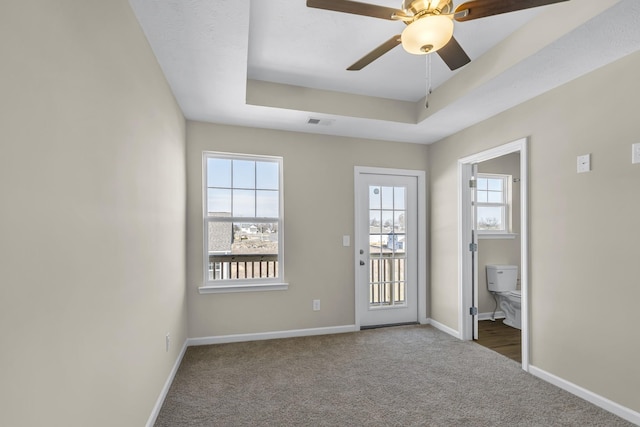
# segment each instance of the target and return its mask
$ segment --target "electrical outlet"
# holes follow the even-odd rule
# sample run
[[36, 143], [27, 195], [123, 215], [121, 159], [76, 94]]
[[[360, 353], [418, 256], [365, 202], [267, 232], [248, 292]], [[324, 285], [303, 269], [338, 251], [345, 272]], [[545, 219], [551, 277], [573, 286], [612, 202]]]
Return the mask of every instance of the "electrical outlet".
[[640, 143], [634, 143], [636, 144], [632, 144], [632, 162], [633, 164], [637, 164], [640, 163]]
[[320, 309], [320, 300], [313, 300], [313, 311], [319, 311]]
[[166, 352], [168, 352], [170, 348], [170, 333], [167, 333], [165, 338]]

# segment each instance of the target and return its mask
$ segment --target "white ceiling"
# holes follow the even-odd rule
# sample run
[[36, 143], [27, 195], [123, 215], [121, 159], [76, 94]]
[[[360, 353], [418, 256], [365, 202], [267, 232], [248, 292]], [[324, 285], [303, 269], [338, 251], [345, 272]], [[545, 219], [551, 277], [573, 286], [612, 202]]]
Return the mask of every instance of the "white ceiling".
[[[640, 49], [640, 3], [636, 0], [574, 0], [549, 6], [456, 24], [454, 35], [473, 61], [454, 73], [434, 54], [431, 59], [431, 85], [434, 89], [426, 110], [424, 99], [427, 83], [427, 57], [410, 55], [399, 46], [360, 71], [345, 71], [347, 66], [404, 28], [403, 23], [316, 9], [307, 8], [304, 0], [129, 0], [187, 119], [247, 126], [356, 137], [422, 143], [434, 142], [604, 65]], [[372, 0], [377, 4], [396, 7], [400, 1]], [[322, 119], [321, 125], [307, 125], [309, 117]]]
[[[248, 72], [248, 78], [286, 84], [416, 102], [426, 95], [426, 56], [418, 56], [406, 53], [400, 45], [361, 71], [346, 71], [347, 67], [392, 36], [401, 33], [406, 26], [402, 23], [305, 7], [305, 1], [277, 0], [266, 1], [254, 0], [251, 4], [250, 14]], [[455, 28], [455, 37], [471, 58], [477, 58], [541, 11], [537, 8], [457, 24]], [[431, 67], [432, 88], [435, 88], [454, 74], [437, 55], [432, 58]], [[369, 2], [390, 7], [399, 7], [400, 0], [376, 0]]]

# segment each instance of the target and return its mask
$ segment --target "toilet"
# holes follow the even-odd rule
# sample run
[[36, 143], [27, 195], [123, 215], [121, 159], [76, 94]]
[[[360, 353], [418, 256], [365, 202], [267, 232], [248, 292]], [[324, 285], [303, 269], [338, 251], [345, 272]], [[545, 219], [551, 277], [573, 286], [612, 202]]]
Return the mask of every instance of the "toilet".
[[521, 290], [517, 289], [518, 266], [510, 265], [486, 265], [487, 282], [488, 290], [497, 297], [499, 305], [506, 317], [502, 323], [521, 330]]

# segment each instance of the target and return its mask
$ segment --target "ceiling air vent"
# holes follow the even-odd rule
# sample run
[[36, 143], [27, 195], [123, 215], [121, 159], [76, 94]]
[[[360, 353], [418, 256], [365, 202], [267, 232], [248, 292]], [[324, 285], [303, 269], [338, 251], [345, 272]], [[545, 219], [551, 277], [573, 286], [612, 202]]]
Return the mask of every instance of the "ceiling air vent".
[[313, 118], [309, 117], [307, 121], [307, 124], [312, 125], [330, 126], [335, 120], [333, 119], [323, 119]]

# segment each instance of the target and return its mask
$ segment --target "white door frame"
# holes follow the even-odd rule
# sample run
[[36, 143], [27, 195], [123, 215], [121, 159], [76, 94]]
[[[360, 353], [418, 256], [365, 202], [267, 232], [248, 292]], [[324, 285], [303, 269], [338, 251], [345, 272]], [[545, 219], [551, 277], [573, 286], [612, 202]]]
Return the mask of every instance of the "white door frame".
[[361, 175], [367, 174], [408, 176], [417, 178], [417, 251], [418, 267], [417, 276], [418, 322], [426, 325], [428, 321], [426, 314], [427, 282], [427, 268], [428, 256], [427, 252], [426, 189], [426, 175], [424, 171], [414, 170], [354, 166], [354, 245], [355, 291], [355, 322], [356, 330], [360, 330], [360, 298], [364, 298], [362, 289], [358, 285], [362, 278], [363, 270], [359, 265], [360, 257], [358, 244], [363, 237], [358, 226], [358, 210], [362, 203], [359, 187]]
[[460, 338], [464, 340], [471, 340], [473, 336], [473, 329], [470, 325], [469, 318], [469, 308], [475, 306], [471, 298], [472, 291], [471, 286], [471, 253], [469, 249], [468, 232], [471, 228], [471, 201], [469, 183], [472, 164], [481, 162], [515, 152], [520, 152], [520, 160], [521, 228], [520, 232], [521, 250], [521, 278], [522, 300], [521, 306], [522, 326], [522, 369], [529, 370], [529, 257], [528, 202], [528, 138], [523, 138], [458, 160], [459, 205], [458, 218], [459, 227], [458, 262], [459, 270], [458, 274], [459, 314]]

